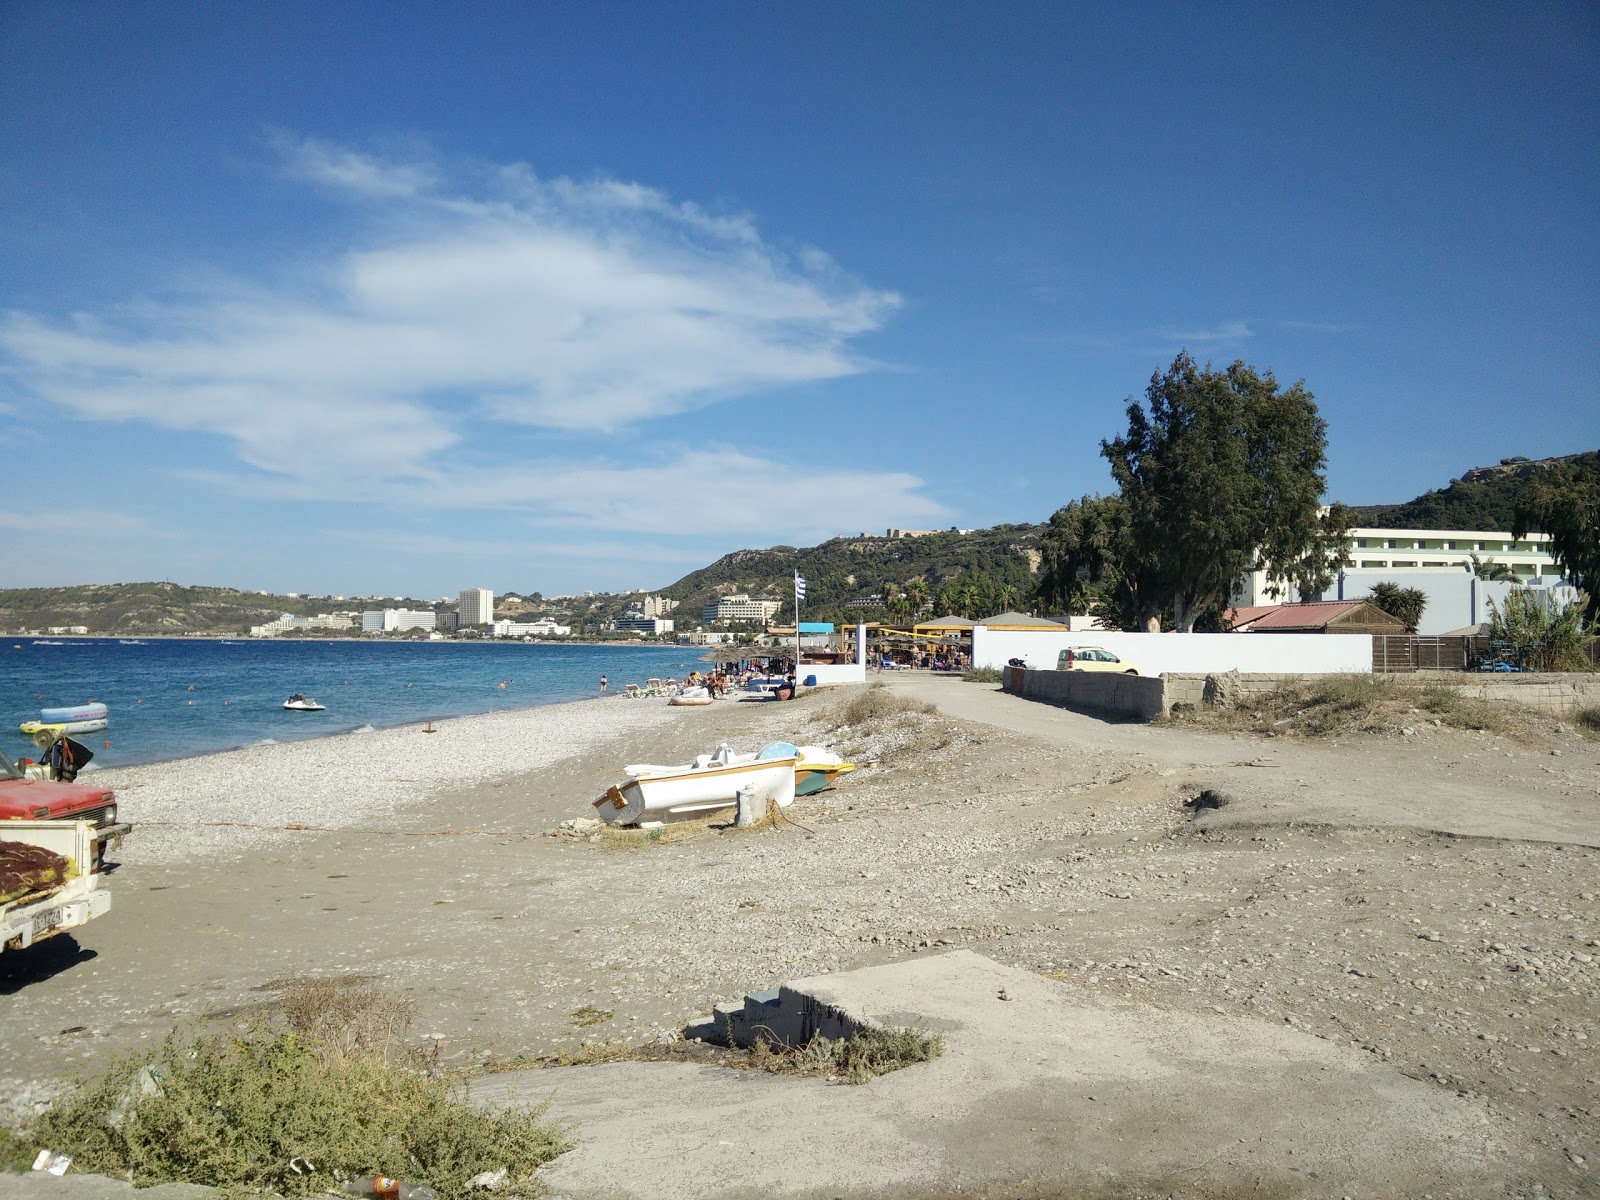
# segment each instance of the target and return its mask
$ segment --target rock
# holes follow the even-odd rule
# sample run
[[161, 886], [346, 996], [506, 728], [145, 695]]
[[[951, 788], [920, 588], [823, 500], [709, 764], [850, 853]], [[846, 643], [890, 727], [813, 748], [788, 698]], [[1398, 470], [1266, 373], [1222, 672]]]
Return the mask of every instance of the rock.
[[551, 836], [587, 837], [603, 828], [604, 822], [598, 818], [580, 817], [567, 820], [560, 823], [556, 830], [552, 831]]
[[1213, 789], [1206, 789], [1197, 795], [1185, 800], [1184, 805], [1192, 809], [1197, 813], [1210, 809], [1219, 809], [1231, 803], [1232, 797], [1226, 793]]
[[1235, 669], [1227, 672], [1208, 674], [1204, 683], [1202, 697], [1203, 703], [1211, 706], [1229, 708], [1237, 707], [1243, 696], [1243, 687], [1239, 672]]

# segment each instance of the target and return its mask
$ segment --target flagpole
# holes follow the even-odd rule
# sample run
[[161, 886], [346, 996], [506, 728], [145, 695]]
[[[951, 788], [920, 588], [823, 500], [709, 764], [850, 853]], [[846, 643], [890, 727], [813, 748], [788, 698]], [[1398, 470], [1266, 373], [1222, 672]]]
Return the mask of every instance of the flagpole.
[[795, 684], [794, 692], [797, 696], [800, 683], [801, 654], [800, 613], [801, 596], [800, 589], [800, 578], [796, 570], [795, 575], [795, 619], [796, 623]]

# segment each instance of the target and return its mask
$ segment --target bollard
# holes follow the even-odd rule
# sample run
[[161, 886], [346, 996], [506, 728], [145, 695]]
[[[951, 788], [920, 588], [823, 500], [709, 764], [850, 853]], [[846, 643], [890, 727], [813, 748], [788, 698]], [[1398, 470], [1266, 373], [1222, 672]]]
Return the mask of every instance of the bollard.
[[766, 794], [749, 788], [742, 788], [736, 793], [737, 807], [735, 828], [749, 828], [758, 824], [766, 818], [769, 810], [770, 800]]

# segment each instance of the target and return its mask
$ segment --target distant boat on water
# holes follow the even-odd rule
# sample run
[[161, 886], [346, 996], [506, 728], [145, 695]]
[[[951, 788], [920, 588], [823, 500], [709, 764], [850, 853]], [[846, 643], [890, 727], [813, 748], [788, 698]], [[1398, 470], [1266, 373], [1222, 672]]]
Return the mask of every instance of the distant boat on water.
[[316, 712], [325, 711], [326, 707], [322, 705], [313, 698], [297, 693], [290, 696], [282, 706], [285, 710], [308, 712]]

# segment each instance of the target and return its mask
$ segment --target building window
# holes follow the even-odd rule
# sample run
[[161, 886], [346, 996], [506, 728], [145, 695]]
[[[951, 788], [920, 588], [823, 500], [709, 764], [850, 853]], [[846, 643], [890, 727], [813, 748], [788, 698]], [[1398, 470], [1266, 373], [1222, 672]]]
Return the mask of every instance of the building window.
[[1451, 551], [1455, 551], [1457, 548], [1457, 543], [1454, 541], [1449, 541], [1445, 543], [1444, 548]]
[[1397, 560], [1392, 563], [1393, 568], [1400, 568], [1413, 567], [1417, 566], [1416, 561], [1403, 561]]
[[1389, 539], [1386, 544], [1385, 548], [1392, 549], [1398, 548], [1398, 542], [1394, 539]]

